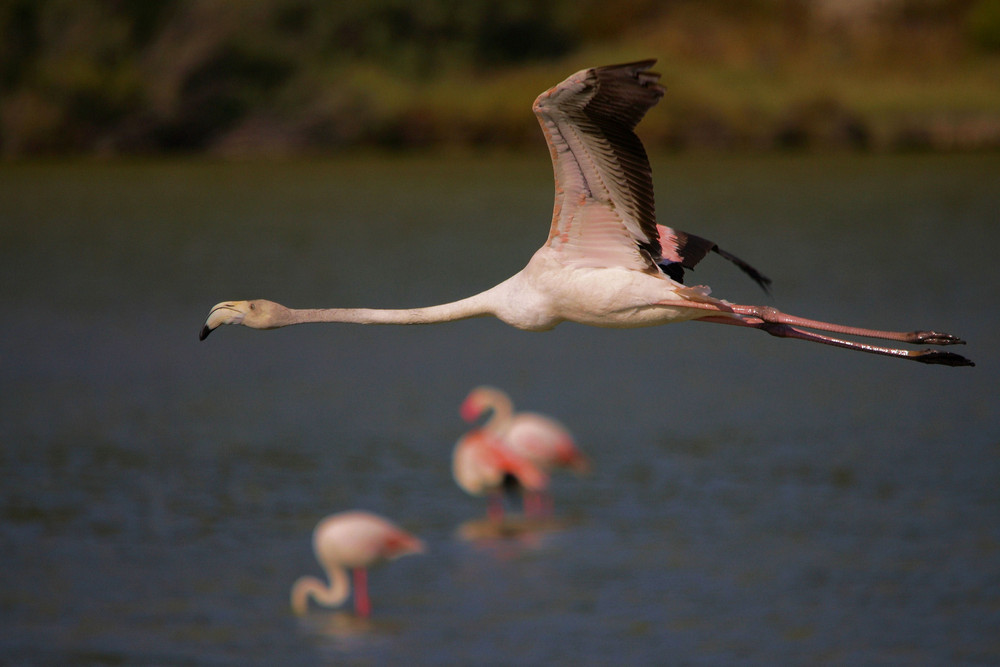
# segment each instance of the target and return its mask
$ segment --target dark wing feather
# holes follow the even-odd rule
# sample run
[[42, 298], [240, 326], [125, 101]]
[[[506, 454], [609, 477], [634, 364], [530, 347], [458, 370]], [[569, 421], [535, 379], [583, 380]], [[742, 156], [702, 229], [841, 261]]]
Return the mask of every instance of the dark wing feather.
[[663, 251], [659, 266], [672, 279], [683, 284], [684, 269], [692, 270], [710, 252], [714, 252], [734, 264], [755, 281], [765, 292], [769, 292], [769, 287], [772, 281], [745, 261], [722, 249], [712, 241], [689, 233], [658, 225], [659, 235]]

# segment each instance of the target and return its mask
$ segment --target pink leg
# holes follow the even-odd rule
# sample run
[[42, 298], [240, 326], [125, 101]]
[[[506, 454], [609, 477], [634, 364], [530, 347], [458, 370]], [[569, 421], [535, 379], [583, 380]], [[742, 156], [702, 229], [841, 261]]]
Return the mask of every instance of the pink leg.
[[[806, 332], [796, 327], [804, 327], [843, 334], [884, 339], [916, 344], [948, 345], [965, 343], [953, 335], [930, 331], [898, 332], [868, 329], [829, 323], [788, 315], [771, 307], [748, 305], [690, 302], [684, 302], [684, 307], [719, 313], [700, 318], [696, 321], [713, 322], [761, 329], [774, 336], [793, 338], [882, 355], [904, 358], [930, 364], [940, 364], [952, 366], [975, 366], [973, 362], [958, 354], [934, 350], [909, 351], [855, 342]], [[664, 302], [664, 305], [679, 305], [675, 302]]]
[[542, 497], [543, 506], [543, 510], [546, 515], [553, 515], [553, 505], [554, 505], [552, 497], [550, 493], [544, 493]]
[[497, 492], [490, 495], [488, 500], [487, 513], [487, 517], [489, 520], [497, 522], [502, 521], [504, 514], [503, 499], [501, 493]]
[[358, 616], [365, 618], [369, 617], [371, 612], [371, 606], [368, 593], [367, 576], [367, 572], [365, 568], [356, 568], [353, 570], [354, 586], [354, 594], [355, 610]]
[[[792, 338], [881, 355], [914, 360], [922, 363], [955, 366], [975, 366], [973, 362], [958, 354], [933, 349], [905, 350], [840, 339], [805, 331], [790, 325], [787, 320], [814, 322], [786, 316], [779, 322], [764, 320], [756, 316], [731, 317], [723, 316], [708, 316], [694, 321], [719, 323], [761, 329], [776, 337]], [[815, 324], [838, 328], [828, 330], [907, 342], [923, 342], [931, 344], [954, 344], [965, 342], [947, 334], [937, 334], [933, 332], [912, 332], [908, 334], [860, 329], [816, 322]], [[922, 335], [933, 336], [933, 340], [929, 338], [917, 340], [913, 337]]]
[[538, 492], [534, 492], [525, 490], [522, 496], [523, 511], [525, 516], [532, 516], [540, 514], [540, 505]]
[[883, 339], [915, 344], [948, 345], [965, 343], [960, 339], [952, 335], [931, 331], [898, 332], [870, 329], [823, 322], [799, 317], [786, 314], [772, 307], [747, 305], [731, 305], [732, 312], [766, 324], [780, 324], [801, 327], [842, 334]]
[[525, 514], [529, 516], [546, 516], [552, 514], [552, 500], [550, 495], [544, 491], [526, 491], [524, 497], [524, 504]]

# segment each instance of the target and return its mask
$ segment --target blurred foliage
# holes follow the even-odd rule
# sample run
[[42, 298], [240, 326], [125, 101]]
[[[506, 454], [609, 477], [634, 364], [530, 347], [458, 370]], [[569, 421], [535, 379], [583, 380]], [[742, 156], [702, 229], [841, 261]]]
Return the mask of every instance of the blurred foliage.
[[968, 13], [967, 23], [969, 34], [975, 43], [985, 50], [1000, 51], [1000, 0], [979, 0]]
[[368, 0], [354, 3], [313, 0], [262, 0], [242, 3], [223, 0], [0, 0], [0, 151], [6, 156], [76, 153], [126, 154], [205, 150], [222, 154], [325, 151], [354, 146], [517, 145], [540, 140], [528, 107], [534, 96], [578, 68], [623, 60], [658, 56], [670, 94], [642, 128], [645, 139], [661, 147], [755, 148], [816, 146], [962, 148], [1000, 146], [1000, 0], [571, 0]]

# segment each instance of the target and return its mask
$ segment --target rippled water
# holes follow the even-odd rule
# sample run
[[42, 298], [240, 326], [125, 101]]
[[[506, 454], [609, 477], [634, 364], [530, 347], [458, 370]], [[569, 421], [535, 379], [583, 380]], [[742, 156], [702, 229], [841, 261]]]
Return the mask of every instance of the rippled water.
[[[0, 167], [0, 471], [0, 655], [4, 664], [261, 664], [997, 664], [1000, 660], [1000, 434], [997, 335], [1000, 158], [995, 156], [670, 158], [655, 163], [660, 220], [718, 241], [774, 278], [772, 299], [721, 260], [707, 260], [693, 276], [733, 302], [768, 302], [792, 313], [883, 328], [939, 328], [967, 338], [976, 369], [926, 366], [775, 339], [754, 331], [694, 324], [614, 332], [565, 324], [545, 334], [523, 333], [489, 319], [420, 328], [315, 325], [268, 332], [229, 327], [198, 343], [197, 333], [211, 305], [221, 300], [262, 296], [295, 306], [411, 306], [451, 300], [488, 287], [519, 269], [544, 238], [551, 205], [550, 169], [539, 156], [340, 160], [331, 162], [43, 164]], [[592, 477], [555, 479], [556, 525], [512, 537], [468, 539], [468, 522], [481, 518], [485, 507], [450, 481], [450, 448], [465, 427], [456, 410], [467, 391], [482, 382], [506, 388], [520, 407], [549, 413], [567, 423], [596, 465]], [[313, 525], [327, 513], [356, 507], [384, 514], [425, 539], [430, 551], [372, 572], [373, 619], [364, 624], [345, 612], [292, 616], [287, 591], [300, 574], [320, 574], [308, 543]]]

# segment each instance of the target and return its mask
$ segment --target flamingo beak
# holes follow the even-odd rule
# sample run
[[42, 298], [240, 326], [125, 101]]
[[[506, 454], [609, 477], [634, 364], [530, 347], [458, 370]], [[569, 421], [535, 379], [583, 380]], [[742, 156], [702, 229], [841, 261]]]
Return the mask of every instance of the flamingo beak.
[[570, 466], [575, 473], [582, 476], [589, 476], [592, 472], [592, 465], [590, 461], [587, 457], [580, 455], [579, 457], [571, 461]]
[[424, 554], [428, 551], [425, 544], [421, 539], [416, 539], [411, 546], [412, 552], [414, 554]]
[[199, 340], [204, 341], [211, 332], [219, 326], [225, 324], [238, 324], [242, 323], [245, 314], [237, 308], [235, 303], [231, 302], [222, 302], [213, 307], [199, 335]]

